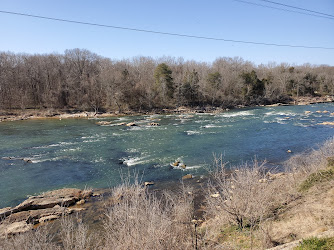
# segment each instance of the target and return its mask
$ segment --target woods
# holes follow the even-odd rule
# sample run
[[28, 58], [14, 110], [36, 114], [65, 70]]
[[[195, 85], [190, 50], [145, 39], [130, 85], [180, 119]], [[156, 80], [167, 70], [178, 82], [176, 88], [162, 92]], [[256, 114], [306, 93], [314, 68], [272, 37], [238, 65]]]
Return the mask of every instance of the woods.
[[181, 106], [194, 107], [203, 107], [208, 106], [230, 108], [239, 105], [252, 105], [267, 104], [290, 101], [291, 97], [330, 95], [334, 95], [334, 67], [324, 65], [314, 66], [306, 64], [299, 66], [284, 64], [270, 64], [257, 66], [240, 58], [217, 58], [213, 63], [186, 61], [182, 58], [165, 57], [154, 59], [150, 57], [136, 57], [126, 60], [114, 60], [100, 56], [84, 49], [70, 49], [61, 54], [17, 54], [9, 52], [0, 52], [0, 109], [73, 109], [95, 111], [117, 111], [121, 112], [126, 110], [143, 111], [155, 109], [172, 108]]

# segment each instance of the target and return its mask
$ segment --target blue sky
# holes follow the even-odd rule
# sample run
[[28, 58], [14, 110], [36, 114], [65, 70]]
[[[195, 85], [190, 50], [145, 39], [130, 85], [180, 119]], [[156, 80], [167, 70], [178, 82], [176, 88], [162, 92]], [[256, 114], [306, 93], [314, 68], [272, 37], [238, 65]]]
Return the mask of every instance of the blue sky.
[[[55, 1], [35, 0], [0, 0], [0, 10], [16, 12], [94, 23], [183, 34], [270, 43], [328, 47], [334, 47], [334, 20], [288, 12], [243, 3], [232, 0], [210, 0], [206, 1], [188, 0], [177, 0], [164, 1], [152, 0], [132, 1], [128, 0], [114, 1], [59, 0]], [[29, 53], [47, 53], [54, 52], [63, 53], [65, 49], [80, 48], [87, 49], [100, 55], [114, 59], [120, 59], [138, 56], [150, 56], [154, 58], [164, 56], [183, 57], [187, 60], [211, 62], [218, 57], [240, 57], [258, 64], [271, 62], [297, 64], [305, 63], [334, 65], [334, 50], [329, 50], [260, 46], [255, 45], [167, 36], [83, 25], [59, 22], [5, 14], [0, 13], [1, 34], [0, 43], [0, 51], [24, 52]], [[272, 0], [274, 1], [334, 15], [334, 0]], [[274, 6], [259, 0], [244, 0], [253, 3]]]

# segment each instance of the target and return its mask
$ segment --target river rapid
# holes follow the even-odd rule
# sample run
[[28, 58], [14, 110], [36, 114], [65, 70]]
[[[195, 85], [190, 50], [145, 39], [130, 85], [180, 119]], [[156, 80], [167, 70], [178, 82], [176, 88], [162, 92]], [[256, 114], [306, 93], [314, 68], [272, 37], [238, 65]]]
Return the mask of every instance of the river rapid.
[[[334, 126], [320, 125], [320, 123], [334, 121], [334, 103], [303, 106], [262, 107], [234, 110], [217, 114], [200, 113], [196, 114], [133, 116], [98, 119], [40, 119], [0, 123], [0, 207], [14, 206], [27, 197], [41, 192], [64, 187], [77, 187], [106, 188], [116, 186], [122, 182], [121, 176], [136, 173], [141, 181], [169, 182], [174, 183], [180, 181], [181, 177], [189, 173], [195, 176], [205, 175], [213, 163], [214, 156], [223, 155], [225, 161], [232, 165], [236, 165], [251, 161], [256, 157], [259, 161], [266, 160], [269, 166], [278, 166], [292, 155], [316, 147], [334, 135]], [[187, 165], [186, 169], [172, 168], [170, 164], [178, 160]], [[116, 125], [125, 122], [135, 122], [138, 126], [129, 127]], [[103, 126], [95, 124], [100, 121], [110, 121], [111, 124]], [[157, 122], [161, 126], [148, 126], [152, 122]], [[286, 153], [289, 149], [293, 153]], [[21, 159], [32, 160], [27, 162]]]

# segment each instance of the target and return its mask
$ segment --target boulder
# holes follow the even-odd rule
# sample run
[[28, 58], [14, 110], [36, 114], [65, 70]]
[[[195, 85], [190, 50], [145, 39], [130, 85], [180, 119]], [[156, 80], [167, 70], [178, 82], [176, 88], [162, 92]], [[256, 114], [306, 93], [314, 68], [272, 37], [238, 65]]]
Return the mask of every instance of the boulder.
[[214, 193], [216, 194], [211, 194], [210, 197], [215, 198], [221, 197], [220, 196], [220, 194], [218, 193]]
[[152, 122], [147, 125], [151, 126], [160, 126], [160, 124], [155, 122]]
[[144, 182], [144, 186], [154, 185], [155, 184], [152, 180], [151, 182], [147, 181], [149, 182]]
[[177, 166], [178, 166], [180, 162], [179, 161], [175, 161], [172, 165], [176, 167]]
[[131, 126], [137, 126], [137, 124], [133, 122], [129, 122], [131, 123], [127, 123], [126, 126], [130, 127]]
[[194, 177], [190, 174], [188, 174], [184, 176], [183, 175], [182, 180], [191, 179]]

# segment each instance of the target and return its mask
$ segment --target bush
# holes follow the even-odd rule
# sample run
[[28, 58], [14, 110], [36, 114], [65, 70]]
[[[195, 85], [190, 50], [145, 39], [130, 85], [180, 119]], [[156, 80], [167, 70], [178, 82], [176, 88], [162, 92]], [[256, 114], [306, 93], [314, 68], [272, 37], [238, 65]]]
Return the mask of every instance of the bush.
[[193, 206], [192, 203], [192, 198], [184, 193], [180, 197], [175, 197], [165, 192], [159, 200], [156, 195], [147, 193], [146, 188], [136, 184], [131, 185], [126, 184], [113, 190], [115, 198], [114, 203], [108, 209], [104, 226], [105, 230], [105, 249], [192, 249], [193, 227], [191, 223]]
[[225, 219], [229, 222], [238, 225], [239, 229], [243, 229], [246, 227], [253, 227], [269, 215], [273, 208], [277, 206], [276, 191], [277, 187], [271, 183], [264, 169], [264, 164], [259, 165], [256, 161], [250, 166], [246, 164], [246, 165], [233, 169], [230, 174], [226, 170], [224, 165], [222, 163], [220, 170], [213, 174], [213, 183], [210, 185], [209, 192], [207, 199], [208, 205], [208, 216], [214, 216], [218, 214], [225, 215]]

